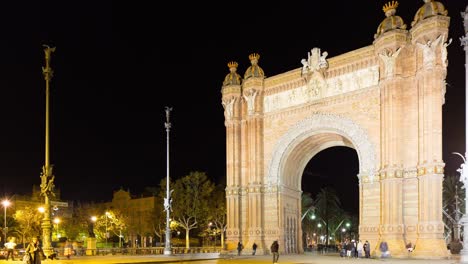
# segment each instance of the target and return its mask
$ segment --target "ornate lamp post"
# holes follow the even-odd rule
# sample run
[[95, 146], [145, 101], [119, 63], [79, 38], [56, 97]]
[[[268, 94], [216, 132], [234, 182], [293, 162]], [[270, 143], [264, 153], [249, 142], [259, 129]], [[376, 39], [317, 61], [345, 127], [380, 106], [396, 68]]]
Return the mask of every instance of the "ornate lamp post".
[[167, 169], [167, 177], [166, 194], [166, 198], [164, 198], [164, 209], [166, 212], [166, 230], [165, 232], [166, 238], [165, 242], [164, 255], [171, 255], [172, 253], [171, 244], [170, 217], [171, 206], [172, 200], [170, 196], [171, 194], [169, 183], [169, 134], [171, 126], [170, 119], [170, 113], [173, 109], [166, 106], [165, 108], [166, 116], [166, 120], [165, 124], [167, 139], [167, 147], [166, 151], [167, 159], [166, 158], [167, 164], [166, 163]]
[[45, 162], [40, 176], [41, 180], [40, 189], [41, 187], [41, 196], [44, 196], [44, 215], [41, 226], [42, 228], [42, 241], [44, 254], [48, 256], [54, 253], [51, 243], [51, 210], [50, 197], [53, 195], [54, 183], [53, 166], [50, 165], [49, 154], [49, 84], [53, 76], [53, 71], [50, 67], [51, 54], [55, 51], [55, 46], [53, 49], [47, 45], [43, 45], [44, 49], [46, 66], [42, 68], [43, 73], [46, 84], [45, 129]]
[[7, 219], [6, 217], [7, 213], [7, 207], [11, 205], [10, 201], [5, 199], [5, 200], [2, 201], [2, 204], [4, 208], [4, 233], [5, 237], [4, 242], [5, 244], [7, 241], [7, 232], [8, 234]]
[[[460, 38], [461, 44], [464, 48], [465, 52], [465, 76], [466, 80], [465, 83], [466, 87], [465, 92], [465, 145], [466, 143], [465, 152], [465, 156], [455, 152], [453, 153], [461, 156], [464, 162], [457, 171], [460, 173], [460, 181], [463, 182], [466, 192], [468, 185], [468, 172], [466, 167], [467, 165], [467, 160], [465, 157], [468, 157], [468, 65], [467, 67], [468, 59], [468, 4], [465, 11], [460, 13], [464, 21], [465, 36]], [[468, 239], [464, 238], [463, 241], [463, 248], [460, 253], [461, 254], [460, 263], [468, 263]], [[465, 215], [462, 217], [461, 222], [466, 232], [468, 229], [468, 204], [466, 201], [468, 195], [465, 195]]]

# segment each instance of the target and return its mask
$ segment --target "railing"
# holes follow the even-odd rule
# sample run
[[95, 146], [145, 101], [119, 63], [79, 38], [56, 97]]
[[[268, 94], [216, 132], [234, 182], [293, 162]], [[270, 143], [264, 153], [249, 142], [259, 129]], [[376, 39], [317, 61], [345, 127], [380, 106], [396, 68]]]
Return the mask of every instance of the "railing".
[[[138, 248], [97, 248], [95, 251], [95, 255], [160, 255], [164, 254], [164, 247], [148, 247], [144, 248], [140, 247]], [[208, 253], [221, 253], [221, 248], [217, 247], [218, 248], [210, 247], [193, 247], [189, 248], [181, 247], [172, 247], [172, 254], [185, 254]], [[86, 252], [85, 248], [80, 251]], [[63, 252], [63, 250], [62, 250], [58, 252]]]

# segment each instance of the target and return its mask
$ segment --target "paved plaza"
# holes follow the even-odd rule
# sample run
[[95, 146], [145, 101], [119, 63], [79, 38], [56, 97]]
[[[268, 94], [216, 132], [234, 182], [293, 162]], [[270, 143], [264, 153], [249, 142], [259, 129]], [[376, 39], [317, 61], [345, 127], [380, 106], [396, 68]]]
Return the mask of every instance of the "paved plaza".
[[[235, 255], [230, 255], [226, 257], [221, 257], [217, 254], [191, 254], [167, 256], [161, 255], [146, 255], [124, 256], [115, 255], [103, 256], [77, 256], [73, 257], [69, 260], [65, 259], [43, 261], [44, 264], [92, 264], [97, 263], [102, 264], [146, 263], [192, 263], [215, 264], [259, 263], [272, 263], [272, 256], [268, 255], [260, 255], [256, 256], [246, 255], [239, 256]], [[398, 264], [448, 264], [459, 263], [459, 256], [454, 256], [449, 259], [440, 260], [406, 259], [352, 259], [341, 258], [337, 255], [306, 254], [296, 255], [280, 255], [278, 263], [285, 264], [337, 264], [348, 263], [352, 264], [359, 263], [371, 264], [375, 263]], [[18, 260], [10, 263], [23, 263]], [[0, 262], [8, 262], [4, 260]]]

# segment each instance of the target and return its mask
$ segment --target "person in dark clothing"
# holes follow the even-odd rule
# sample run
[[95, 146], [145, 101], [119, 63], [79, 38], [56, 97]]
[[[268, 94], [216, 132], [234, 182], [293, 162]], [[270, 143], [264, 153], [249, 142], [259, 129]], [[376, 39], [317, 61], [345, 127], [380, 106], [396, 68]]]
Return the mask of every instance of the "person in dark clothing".
[[277, 240], [275, 240], [272, 244], [270, 250], [271, 248], [271, 252], [273, 256], [273, 264], [274, 264], [278, 263], [279, 255], [279, 244]]
[[386, 241], [382, 241], [380, 244], [379, 248], [381, 252], [381, 258], [385, 258], [390, 257], [390, 254], [388, 245]]
[[237, 246], [238, 256], [242, 255], [241, 254], [241, 252], [244, 247], [242, 243], [242, 242], [239, 241]]
[[253, 251], [252, 255], [255, 255], [256, 254], [257, 244], [254, 242], [252, 246]]
[[366, 240], [363, 247], [365, 254], [365, 258], [370, 258], [370, 243]]

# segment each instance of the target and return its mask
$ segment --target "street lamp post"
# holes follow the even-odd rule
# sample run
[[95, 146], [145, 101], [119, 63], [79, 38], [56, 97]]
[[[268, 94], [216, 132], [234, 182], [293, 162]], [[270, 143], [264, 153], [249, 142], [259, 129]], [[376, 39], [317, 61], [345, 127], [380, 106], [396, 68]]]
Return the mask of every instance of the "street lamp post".
[[119, 248], [123, 247], [122, 246], [122, 230], [120, 227], [119, 234]]
[[108, 222], [109, 212], [105, 212], [105, 218], [106, 216], [105, 225], [105, 231], [106, 243], [106, 247], [107, 249], [108, 241], [108, 236], [109, 238], [108, 229]]
[[166, 154], [167, 160], [166, 158], [167, 163], [166, 165], [167, 169], [167, 173], [166, 192], [166, 198], [164, 198], [164, 209], [166, 212], [166, 239], [164, 251], [164, 255], [171, 255], [172, 253], [171, 244], [170, 221], [170, 216], [171, 206], [172, 200], [170, 196], [171, 194], [169, 183], [169, 134], [171, 126], [170, 119], [170, 113], [172, 110], [172, 108], [166, 106], [165, 108], [166, 116], [166, 122], [165, 122], [167, 145]]
[[94, 227], [95, 224], [97, 220], [97, 217], [95, 216], [91, 216], [90, 221], [91, 219], [91, 227], [88, 233], [89, 233], [89, 236], [95, 238]]
[[352, 237], [351, 228], [350, 229], [351, 224], [348, 222], [344, 225], [346, 225], [347, 230], [349, 233], [349, 238], [351, 241]]
[[[468, 162], [466, 158], [468, 158], [468, 95], [468, 65], [467, 67], [468, 59], [468, 4], [465, 11], [466, 12], [461, 12], [461, 15], [464, 20], [465, 36], [460, 38], [461, 44], [464, 48], [465, 52], [465, 72], [466, 83], [465, 94], [465, 145], [466, 143], [465, 152], [465, 157], [459, 153], [453, 152], [461, 156], [464, 162], [457, 171], [460, 173], [460, 181], [464, 183], [465, 189], [468, 185], [468, 175], [467, 166]], [[463, 239], [463, 248], [460, 253], [461, 254], [460, 263], [468, 263], [468, 239]], [[464, 230], [468, 230], [468, 203], [466, 202], [468, 194], [465, 198], [465, 215], [461, 218], [461, 223], [463, 223]]]
[[4, 233], [5, 237], [4, 242], [5, 244], [7, 241], [7, 231], [8, 233], [7, 220], [6, 216], [7, 214], [7, 207], [11, 205], [10, 201], [5, 199], [5, 200], [2, 201], [2, 204], [4, 208]]
[[58, 241], [60, 237], [59, 230], [59, 226], [60, 220], [59, 218], [55, 218], [54, 221], [54, 222], [56, 225], [56, 237]]
[[91, 256], [91, 255], [95, 255], [95, 253], [97, 249], [96, 240], [94, 231], [94, 227], [96, 220], [97, 222], [97, 217], [95, 216], [91, 216], [89, 225], [88, 226], [88, 231], [89, 235], [87, 239], [86, 250], [86, 255]]
[[[465, 86], [465, 132], [465, 157], [459, 153], [454, 153], [461, 156], [464, 162], [457, 171], [460, 172], [460, 181], [464, 183], [466, 193], [468, 194], [467, 188], [468, 184], [468, 168], [467, 166], [468, 162], [466, 158], [468, 158], [468, 65], [468, 4], [465, 11], [460, 13], [464, 21], [465, 36], [460, 37], [461, 44], [464, 48], [465, 52]], [[463, 239], [463, 248], [460, 253], [461, 257], [460, 259], [460, 263], [468, 263], [468, 239]], [[463, 223], [463, 227], [465, 231], [468, 230], [468, 204], [467, 200], [468, 195], [465, 195], [465, 214], [460, 221]]]
[[46, 82], [46, 88], [45, 125], [45, 163], [42, 168], [41, 177], [40, 192], [41, 196], [44, 196], [44, 214], [41, 225], [42, 229], [42, 237], [43, 251], [46, 256], [47, 257], [54, 253], [51, 243], [51, 211], [50, 198], [53, 194], [54, 186], [53, 166], [51, 166], [49, 158], [49, 88], [49, 84], [53, 76], [53, 71], [50, 66], [51, 54], [55, 51], [55, 47], [52, 48], [47, 45], [43, 45], [44, 49], [46, 66], [42, 68], [44, 78]]

